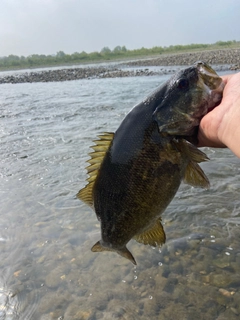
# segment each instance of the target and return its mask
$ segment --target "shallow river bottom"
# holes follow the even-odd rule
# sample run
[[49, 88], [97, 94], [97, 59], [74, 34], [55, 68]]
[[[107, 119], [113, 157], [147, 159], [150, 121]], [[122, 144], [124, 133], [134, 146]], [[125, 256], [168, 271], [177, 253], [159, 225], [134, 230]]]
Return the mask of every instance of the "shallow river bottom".
[[0, 183], [0, 319], [38, 319], [42, 320], [61, 319], [196, 319], [240, 319], [240, 205], [239, 160], [227, 150], [204, 149], [212, 161], [201, 165], [212, 184], [209, 190], [194, 188], [183, 184], [173, 201], [162, 216], [167, 240], [160, 250], [131, 241], [128, 246], [136, 259], [137, 267], [114, 253], [94, 253], [89, 249], [100, 237], [100, 228], [94, 212], [78, 200], [75, 195], [84, 184], [86, 176], [85, 163], [91, 142], [99, 132], [115, 130], [123, 117], [130, 108], [166, 78], [143, 77], [139, 79], [120, 79], [82, 80], [63, 83], [6, 85], [0, 87], [1, 128]]

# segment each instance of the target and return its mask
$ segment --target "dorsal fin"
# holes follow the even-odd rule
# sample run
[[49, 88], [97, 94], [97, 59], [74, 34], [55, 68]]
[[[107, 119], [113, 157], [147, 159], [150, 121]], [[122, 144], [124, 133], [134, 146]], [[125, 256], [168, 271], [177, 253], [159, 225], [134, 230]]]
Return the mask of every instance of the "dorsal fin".
[[90, 147], [94, 150], [94, 151], [88, 154], [92, 157], [87, 161], [90, 165], [86, 167], [87, 171], [87, 173], [89, 176], [86, 181], [89, 183], [77, 193], [77, 197], [91, 207], [93, 207], [93, 202], [92, 193], [95, 180], [98, 174], [99, 169], [107, 151], [113, 139], [114, 135], [114, 133], [110, 132], [108, 133], [106, 132], [98, 136], [99, 140], [94, 140], [95, 145]]

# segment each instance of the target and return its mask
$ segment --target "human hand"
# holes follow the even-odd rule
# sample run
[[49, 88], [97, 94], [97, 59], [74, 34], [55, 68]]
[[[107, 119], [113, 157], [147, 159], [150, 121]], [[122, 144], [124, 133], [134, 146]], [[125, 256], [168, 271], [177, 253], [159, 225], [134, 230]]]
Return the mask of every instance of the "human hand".
[[223, 93], [223, 97], [221, 103], [210, 112], [203, 117], [200, 123], [199, 127], [198, 138], [199, 142], [198, 147], [206, 146], [220, 148], [227, 147], [239, 157], [240, 157], [240, 71], [239, 73], [223, 76], [222, 78], [225, 83], [225, 87]]

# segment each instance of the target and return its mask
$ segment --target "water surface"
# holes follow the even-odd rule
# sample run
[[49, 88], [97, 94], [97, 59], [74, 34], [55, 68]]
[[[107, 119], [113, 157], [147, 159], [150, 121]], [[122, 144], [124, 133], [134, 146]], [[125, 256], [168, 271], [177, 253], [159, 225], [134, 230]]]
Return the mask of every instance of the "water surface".
[[203, 149], [212, 160], [202, 165], [211, 183], [210, 191], [183, 185], [163, 215], [163, 220], [168, 242], [159, 250], [131, 241], [128, 246], [139, 264], [135, 266], [114, 253], [92, 253], [90, 249], [100, 237], [100, 228], [94, 212], [76, 198], [76, 192], [85, 185], [86, 173], [85, 169], [89, 147], [98, 134], [104, 131], [115, 131], [128, 111], [170, 76], [163, 76], [84, 80], [66, 82], [0, 85], [0, 139], [1, 143], [0, 164], [0, 319], [197, 319], [239, 319], [240, 311], [240, 208], [240, 161], [229, 150]]

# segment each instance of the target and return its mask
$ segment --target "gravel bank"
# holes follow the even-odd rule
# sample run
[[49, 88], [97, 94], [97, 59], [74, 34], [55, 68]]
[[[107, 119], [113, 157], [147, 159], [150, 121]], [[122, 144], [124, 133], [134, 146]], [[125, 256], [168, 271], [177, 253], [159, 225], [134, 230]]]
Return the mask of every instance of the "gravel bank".
[[[20, 83], [48, 82], [68, 81], [82, 79], [105, 78], [128, 77], [159, 75], [174, 72], [176, 71], [165, 66], [171, 66], [190, 65], [199, 60], [203, 60], [211, 65], [219, 65], [220, 70], [235, 70], [240, 69], [240, 49], [224, 49], [226, 50], [206, 51], [190, 53], [186, 53], [166, 55], [159, 56], [158, 58], [152, 58], [121, 63], [116, 66], [118, 67], [89, 67], [69, 68], [28, 72], [24, 73], [17, 73], [13, 75], [0, 75], [0, 84], [9, 83], [13, 84]], [[159, 70], [151, 70], [143, 67], [149, 67], [151, 66], [164, 66]], [[139, 69], [131, 70], [126, 70], [126, 67], [139, 67]]]
[[199, 60], [205, 61], [209, 64], [214, 65], [230, 65], [230, 69], [240, 69], [240, 49], [225, 49], [223, 50], [217, 50], [186, 53], [173, 54], [167, 55], [161, 55], [160, 57], [151, 59], [139, 60], [133, 61], [126, 64], [129, 66], [162, 66], [185, 65], [190, 65]]
[[154, 72], [147, 69], [143, 70], [123, 70], [116, 68], [91, 67], [90, 67], [86, 68], [71, 68], [65, 69], [40, 71], [28, 72], [14, 75], [0, 76], [0, 84], [9, 83], [15, 84], [18, 83], [48, 82], [54, 82], [75, 80], [82, 79], [107, 78], [125, 77], [129, 77], [145, 75], [155, 75], [164, 72]]

